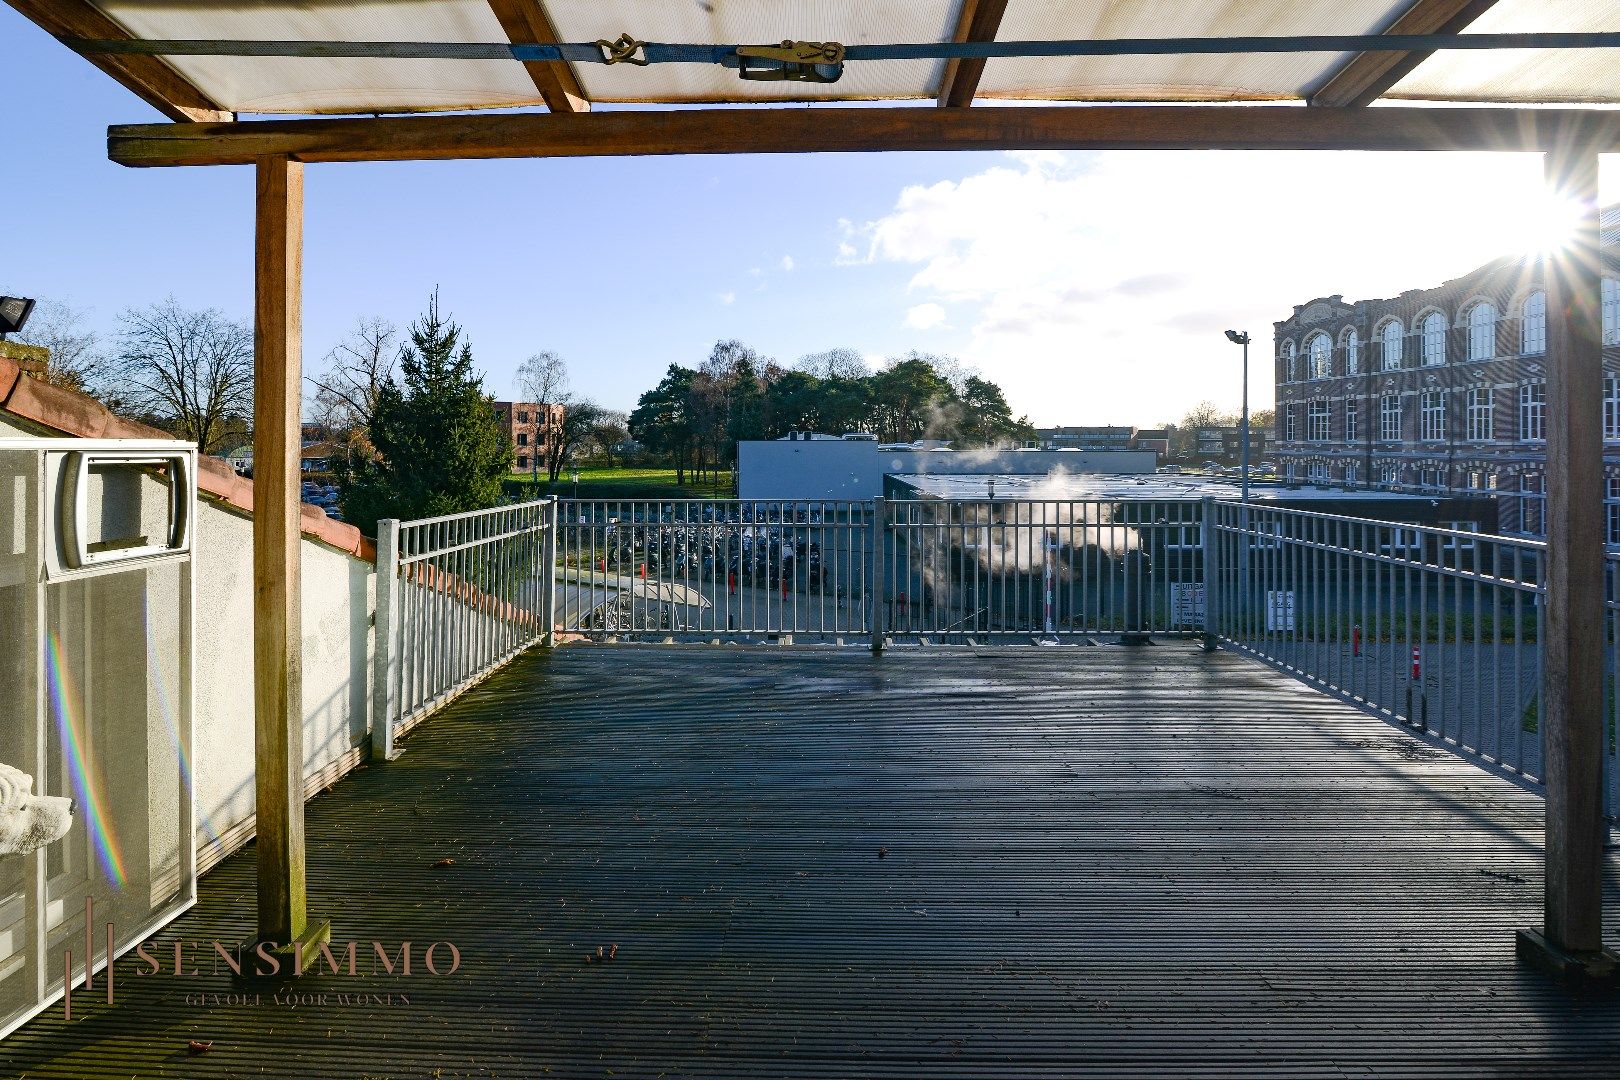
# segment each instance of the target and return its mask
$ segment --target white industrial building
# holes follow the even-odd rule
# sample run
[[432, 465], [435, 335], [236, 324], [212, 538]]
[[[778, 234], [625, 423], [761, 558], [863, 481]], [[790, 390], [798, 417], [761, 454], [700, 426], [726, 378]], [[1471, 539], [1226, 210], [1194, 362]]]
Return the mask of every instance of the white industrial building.
[[891, 474], [935, 474], [968, 475], [1000, 474], [1043, 475], [1059, 470], [1074, 474], [1151, 474], [1158, 461], [1153, 450], [1046, 450], [1032, 449], [959, 451], [933, 444], [884, 444], [856, 434], [840, 437], [796, 433], [783, 439], [739, 442], [738, 450], [738, 497], [751, 500], [843, 500], [872, 498], [884, 494], [884, 477]]

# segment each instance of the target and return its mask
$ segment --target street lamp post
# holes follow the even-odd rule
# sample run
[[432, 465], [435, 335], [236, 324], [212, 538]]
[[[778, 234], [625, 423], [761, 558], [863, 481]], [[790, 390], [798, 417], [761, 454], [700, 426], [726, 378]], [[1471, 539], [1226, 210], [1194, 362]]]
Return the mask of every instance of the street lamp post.
[[580, 475], [579, 470], [573, 469], [571, 475], [574, 491], [574, 498], [577, 504], [579, 496], [578, 490]]
[[1238, 632], [1243, 632], [1248, 605], [1250, 536], [1249, 531], [1250, 479], [1250, 425], [1248, 391], [1248, 348], [1251, 338], [1248, 332], [1226, 330], [1227, 339], [1242, 347], [1242, 403], [1240, 424], [1241, 462], [1241, 497], [1237, 578], [1238, 582], [1237, 596]]
[[1246, 505], [1250, 502], [1250, 427], [1248, 393], [1248, 347], [1252, 337], [1246, 332], [1226, 330], [1226, 337], [1232, 342], [1242, 347], [1242, 404], [1240, 433], [1241, 445], [1241, 502]]

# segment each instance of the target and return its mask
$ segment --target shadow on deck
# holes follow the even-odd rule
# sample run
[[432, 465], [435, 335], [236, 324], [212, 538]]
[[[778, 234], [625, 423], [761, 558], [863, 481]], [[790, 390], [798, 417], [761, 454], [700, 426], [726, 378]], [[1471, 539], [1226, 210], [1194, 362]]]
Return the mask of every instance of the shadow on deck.
[[[419, 729], [399, 761], [366, 769], [308, 808], [311, 911], [332, 920], [335, 941], [362, 941], [359, 977], [321, 975], [288, 984], [236, 983], [199, 950], [194, 978], [172, 976], [173, 941], [242, 940], [253, 923], [252, 852], [232, 858], [204, 880], [200, 906], [161, 936], [165, 973], [145, 977], [133, 954], [120, 962], [116, 1006], [78, 995], [71, 1025], [55, 1009], [0, 1045], [4, 1072], [32, 1077], [1007, 1076], [1593, 1075], [1620, 1074], [1620, 1000], [1569, 993], [1515, 964], [1513, 929], [1539, 922], [1541, 810], [1538, 798], [1271, 671], [1232, 655], [1170, 646], [898, 653], [574, 646], [523, 657]], [[372, 975], [370, 941], [417, 945], [412, 977]], [[455, 975], [425, 974], [420, 949], [434, 941], [455, 942], [463, 960]], [[213, 1001], [224, 993], [260, 994], [258, 1005]], [[617, 944], [615, 960], [585, 963], [586, 953]]]

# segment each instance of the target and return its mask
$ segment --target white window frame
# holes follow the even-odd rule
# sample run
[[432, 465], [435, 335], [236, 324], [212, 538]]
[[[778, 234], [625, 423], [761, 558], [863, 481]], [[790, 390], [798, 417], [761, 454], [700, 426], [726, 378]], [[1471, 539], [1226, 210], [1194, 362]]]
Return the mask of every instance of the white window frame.
[[1519, 522], [1521, 534], [1529, 536], [1543, 536], [1545, 525], [1544, 507], [1545, 501], [1544, 484], [1542, 474], [1530, 472], [1521, 474], [1518, 497], [1520, 518]]
[[1494, 416], [1494, 390], [1489, 387], [1477, 387], [1468, 389], [1466, 419], [1466, 431], [1467, 441], [1476, 442], [1490, 442], [1493, 438]]
[[1482, 300], [1473, 304], [1468, 310], [1467, 319], [1468, 334], [1467, 357], [1468, 361], [1482, 361], [1494, 359], [1496, 354], [1495, 344], [1497, 313], [1494, 304], [1487, 300]]
[[1319, 332], [1307, 340], [1308, 375], [1311, 380], [1329, 378], [1332, 370], [1332, 343], [1326, 334]]
[[1544, 354], [1546, 350], [1546, 291], [1538, 290], [1526, 295], [1521, 310], [1521, 354], [1526, 355], [1537, 355]]
[[1404, 327], [1401, 321], [1396, 319], [1385, 324], [1381, 332], [1381, 340], [1383, 349], [1382, 370], [1400, 370], [1403, 365], [1404, 339]]
[[1399, 442], [1401, 438], [1402, 402], [1399, 394], [1388, 394], [1380, 397], [1379, 428], [1380, 442]]
[[1603, 380], [1603, 436], [1606, 441], [1620, 441], [1620, 378], [1606, 374]]
[[1290, 339], [1284, 342], [1280, 357], [1283, 366], [1285, 382], [1296, 382], [1298, 373], [1296, 369], [1297, 353], [1294, 341]]
[[1602, 279], [1601, 292], [1602, 335], [1604, 345], [1620, 344], [1620, 281], [1607, 277]]
[[1344, 407], [1345, 411], [1344, 440], [1348, 443], [1353, 443], [1359, 440], [1359, 403], [1352, 399], [1346, 399]]
[[1306, 440], [1310, 442], [1328, 442], [1331, 438], [1331, 405], [1326, 399], [1318, 399], [1307, 402], [1306, 431]]
[[1347, 331], [1344, 341], [1345, 363], [1345, 375], [1350, 376], [1357, 375], [1359, 371], [1359, 336], [1357, 330], [1352, 328]]
[[1441, 390], [1422, 391], [1419, 401], [1419, 440], [1425, 442], [1440, 442], [1446, 439], [1446, 408], [1445, 391]]
[[1545, 380], [1529, 380], [1520, 383], [1518, 389], [1518, 440], [1522, 442], [1539, 442], [1545, 440]]
[[1441, 312], [1432, 312], [1421, 322], [1421, 366], [1439, 366], [1445, 363], [1445, 344], [1447, 325], [1446, 318]]

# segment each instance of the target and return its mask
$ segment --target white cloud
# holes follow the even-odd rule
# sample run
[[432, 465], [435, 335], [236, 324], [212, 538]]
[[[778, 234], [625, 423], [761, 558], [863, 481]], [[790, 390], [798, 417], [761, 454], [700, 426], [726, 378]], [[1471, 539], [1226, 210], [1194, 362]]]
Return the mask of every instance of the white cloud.
[[790, 272], [794, 269], [795, 263], [791, 255], [784, 255], [781, 260], [780, 264], [783, 271]]
[[856, 248], [847, 241], [841, 241], [838, 245], [835, 265], [851, 265], [861, 261]]
[[907, 312], [903, 324], [908, 328], [919, 330], [927, 330], [938, 326], [945, 322], [946, 314], [945, 310], [941, 305], [934, 303], [925, 303], [912, 307]]
[[735, 291], [728, 291], [717, 294], [717, 298], [722, 305], [730, 305], [734, 303], [736, 299], [736, 295]]
[[976, 176], [903, 189], [891, 213], [860, 225], [841, 220], [838, 263], [861, 262], [856, 243], [869, 244], [869, 261], [911, 269], [908, 290], [918, 298], [904, 319], [912, 329], [943, 324], [946, 304], [953, 308], [959, 341], [944, 344], [1004, 386], [1014, 407], [1041, 423], [1152, 423], [1177, 417], [1200, 398], [1235, 406], [1239, 394], [1237, 356], [1220, 332], [1227, 327], [1250, 330], [1261, 347], [1252, 390], [1259, 407], [1270, 399], [1270, 323], [1313, 297], [1340, 292], [1353, 301], [1437, 285], [1501, 254], [1532, 247], [1536, 205], [1543, 197], [1540, 160], [1536, 155], [1210, 152], [1120, 152], [1072, 156], [1041, 152], [1014, 154]]

